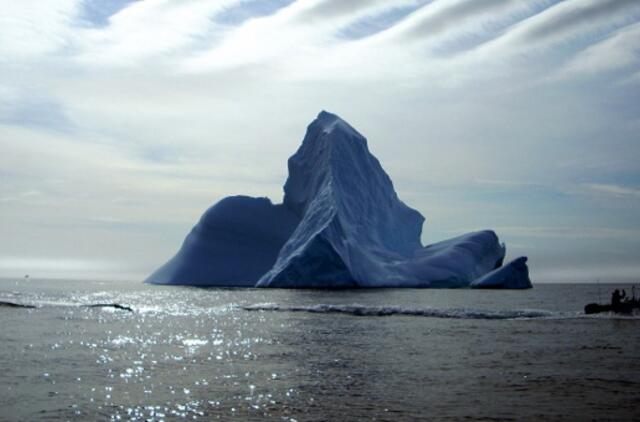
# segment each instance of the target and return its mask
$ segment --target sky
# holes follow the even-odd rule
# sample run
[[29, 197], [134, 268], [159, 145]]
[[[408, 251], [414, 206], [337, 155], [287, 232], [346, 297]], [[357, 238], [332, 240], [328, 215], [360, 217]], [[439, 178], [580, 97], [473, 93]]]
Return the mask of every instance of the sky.
[[207, 208], [227, 195], [268, 196], [275, 203], [282, 201], [287, 159], [298, 148], [307, 126], [322, 109], [338, 114], [367, 137], [370, 149], [389, 174], [401, 199], [426, 216], [422, 239], [425, 245], [477, 229], [493, 228], [507, 247], [508, 259], [527, 255], [533, 282], [639, 281], [640, 271], [640, 2], [636, 0], [140, 0], [0, 0], [0, 277], [30, 277], [142, 280], [177, 251], [187, 233]]

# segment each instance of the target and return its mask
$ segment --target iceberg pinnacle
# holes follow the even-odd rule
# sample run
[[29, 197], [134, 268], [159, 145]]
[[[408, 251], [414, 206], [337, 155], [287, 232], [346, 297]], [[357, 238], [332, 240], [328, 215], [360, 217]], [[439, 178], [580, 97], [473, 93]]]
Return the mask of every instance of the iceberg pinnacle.
[[[150, 283], [231, 286], [330, 288], [371, 287], [463, 287], [501, 267], [506, 251], [493, 231], [480, 231], [424, 247], [420, 241], [424, 217], [399, 199], [388, 176], [376, 158], [369, 152], [366, 139], [346, 122], [336, 115], [322, 111], [310, 125], [299, 149], [288, 161], [289, 175], [284, 187], [283, 204], [273, 205], [267, 198], [232, 197], [224, 199], [209, 209], [187, 237], [178, 254], [146, 280]], [[516, 280], [501, 287], [530, 286], [528, 272], [510, 271], [507, 278]]]

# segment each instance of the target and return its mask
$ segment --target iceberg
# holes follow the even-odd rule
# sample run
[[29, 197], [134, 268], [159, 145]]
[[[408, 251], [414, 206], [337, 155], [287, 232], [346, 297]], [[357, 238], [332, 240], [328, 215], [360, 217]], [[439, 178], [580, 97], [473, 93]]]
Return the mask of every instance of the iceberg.
[[307, 288], [409, 287], [486, 287], [493, 285], [509, 288], [531, 287], [524, 257], [502, 268], [506, 249], [492, 230], [474, 232], [424, 247], [420, 240], [424, 218], [419, 212], [409, 207], [398, 198], [391, 180], [378, 161], [369, 151], [366, 139], [345, 121], [333, 114], [323, 111], [308, 127], [301, 146], [288, 162], [289, 175], [284, 187], [283, 204], [272, 204], [269, 199], [240, 196], [225, 198], [207, 210], [186, 238], [177, 254], [147, 279], [148, 283], [211, 286]]

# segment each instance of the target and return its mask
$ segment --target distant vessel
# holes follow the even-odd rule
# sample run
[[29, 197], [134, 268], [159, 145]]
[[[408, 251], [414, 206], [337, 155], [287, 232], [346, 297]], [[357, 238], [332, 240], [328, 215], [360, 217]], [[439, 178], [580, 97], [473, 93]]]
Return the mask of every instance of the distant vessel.
[[606, 312], [612, 312], [620, 314], [631, 314], [640, 309], [640, 298], [636, 298], [635, 293], [635, 285], [632, 289], [633, 293], [631, 298], [625, 299], [624, 289], [622, 297], [617, 289], [613, 292], [611, 304], [589, 303], [584, 307], [585, 314], [594, 314]]
[[585, 306], [585, 314], [594, 314], [606, 312], [612, 312], [622, 314], [632, 314], [636, 310], [640, 309], [640, 301], [638, 300], [626, 302], [614, 307], [613, 305], [609, 304], [605, 304], [591, 303]]

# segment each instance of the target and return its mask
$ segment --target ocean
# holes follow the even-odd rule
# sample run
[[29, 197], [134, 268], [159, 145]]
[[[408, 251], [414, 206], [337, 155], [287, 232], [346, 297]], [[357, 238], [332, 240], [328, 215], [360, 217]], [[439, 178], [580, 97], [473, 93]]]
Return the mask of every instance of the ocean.
[[[0, 301], [34, 305], [33, 309], [0, 306], [0, 421], [48, 420], [313, 420], [638, 420], [640, 404], [640, 316], [584, 315], [582, 309], [588, 302], [607, 301], [613, 287], [624, 287], [629, 295], [632, 286], [581, 284], [539, 284], [527, 291], [448, 289], [387, 289], [334, 291], [267, 289], [211, 289], [150, 285], [128, 282], [0, 279]], [[84, 305], [114, 302], [133, 309], [93, 308]]]

